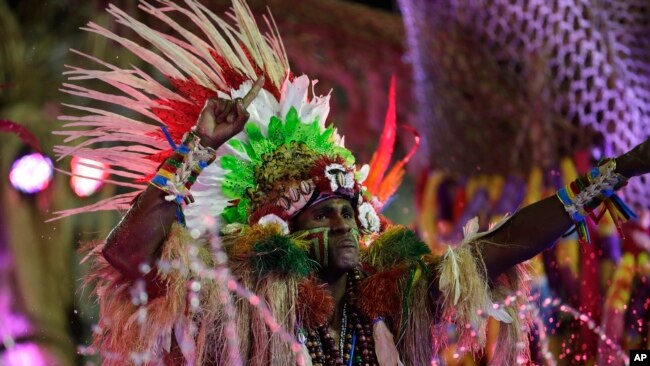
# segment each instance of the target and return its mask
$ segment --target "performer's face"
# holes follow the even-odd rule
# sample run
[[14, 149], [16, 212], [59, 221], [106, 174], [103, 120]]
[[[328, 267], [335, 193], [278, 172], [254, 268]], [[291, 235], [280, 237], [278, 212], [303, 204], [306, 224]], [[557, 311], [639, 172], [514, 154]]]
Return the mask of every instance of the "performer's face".
[[294, 219], [293, 226], [293, 230], [305, 230], [325, 227], [329, 228], [328, 239], [328, 267], [323, 269], [333, 274], [346, 272], [352, 269], [357, 265], [359, 257], [359, 249], [358, 236], [356, 235], [357, 223], [355, 217], [355, 211], [348, 200], [340, 198], [332, 198], [307, 208]]

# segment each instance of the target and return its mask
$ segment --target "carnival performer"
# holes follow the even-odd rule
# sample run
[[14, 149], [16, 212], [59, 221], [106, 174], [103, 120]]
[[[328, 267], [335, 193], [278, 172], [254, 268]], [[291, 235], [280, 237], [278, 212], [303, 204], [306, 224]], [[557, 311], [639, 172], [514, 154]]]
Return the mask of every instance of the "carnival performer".
[[[182, 40], [150, 28], [112, 5], [108, 12], [160, 50], [161, 56], [92, 23], [88, 28], [125, 46], [163, 73], [173, 86], [169, 89], [139, 69], [123, 70], [99, 60], [109, 71], [74, 69], [69, 73], [79, 79], [98, 78], [125, 93], [121, 98], [68, 84], [68, 91], [103, 101], [122, 104], [158, 124], [149, 124], [97, 109], [77, 107], [91, 115], [65, 118], [74, 121], [68, 128], [91, 127], [91, 136], [125, 142], [121, 148], [93, 148], [90, 143], [58, 147], [59, 154], [83, 156], [111, 164], [113, 171], [134, 179], [134, 192], [86, 209], [119, 208], [135, 197], [127, 213], [105, 241], [88, 250], [94, 269], [87, 282], [93, 282], [100, 302], [100, 319], [93, 343], [107, 365], [140, 364], [355, 365], [428, 365], [448, 342], [449, 325], [455, 325], [459, 352], [480, 352], [485, 344], [487, 318], [500, 320], [500, 333], [492, 364], [513, 365], [528, 358], [525, 268], [520, 264], [545, 249], [574, 225], [584, 237], [584, 222], [604, 207], [617, 219], [634, 215], [614, 193], [630, 178], [650, 172], [650, 145], [648, 141], [620, 157], [609, 159], [553, 196], [523, 208], [482, 234], [475, 219], [466, 225], [464, 241], [437, 256], [407, 228], [391, 224], [377, 213], [386, 197], [373, 189], [384, 174], [391, 156], [378, 154], [370, 166], [359, 167], [336, 130], [326, 124], [330, 96], [308, 95], [312, 80], [291, 74], [277, 31], [262, 36], [247, 6], [240, 0], [232, 1], [237, 30], [194, 0], [187, 0], [184, 6], [161, 0], [161, 8], [143, 2], [140, 6], [182, 36]], [[188, 17], [204, 35], [200, 39], [169, 16], [170, 12]], [[228, 290], [248, 289], [253, 292], [230, 303]], [[210, 269], [227, 267], [217, 274]]]

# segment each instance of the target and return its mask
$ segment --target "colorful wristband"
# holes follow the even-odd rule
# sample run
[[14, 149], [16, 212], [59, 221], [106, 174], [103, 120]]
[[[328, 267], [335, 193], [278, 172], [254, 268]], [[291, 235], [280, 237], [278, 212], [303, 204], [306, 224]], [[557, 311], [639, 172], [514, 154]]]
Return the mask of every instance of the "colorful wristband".
[[[588, 228], [586, 224], [587, 218], [591, 218], [596, 222], [607, 211], [611, 216], [621, 234], [620, 222], [636, 216], [633, 212], [614, 192], [627, 184], [627, 178], [615, 172], [616, 168], [616, 161], [612, 159], [606, 159], [597, 167], [592, 169], [584, 176], [577, 179], [557, 191], [556, 195], [574, 222], [581, 242], [590, 243]], [[604, 208], [598, 216], [591, 213], [604, 202]]]
[[[157, 173], [149, 183], [166, 193], [165, 199], [171, 202], [175, 202], [180, 205], [184, 203], [187, 204], [194, 202], [190, 189], [203, 169], [205, 169], [216, 157], [216, 151], [208, 147], [203, 147], [200, 143], [200, 139], [193, 130], [183, 136], [181, 144], [177, 146], [173, 154], [162, 165]], [[167, 134], [166, 130], [163, 131]]]

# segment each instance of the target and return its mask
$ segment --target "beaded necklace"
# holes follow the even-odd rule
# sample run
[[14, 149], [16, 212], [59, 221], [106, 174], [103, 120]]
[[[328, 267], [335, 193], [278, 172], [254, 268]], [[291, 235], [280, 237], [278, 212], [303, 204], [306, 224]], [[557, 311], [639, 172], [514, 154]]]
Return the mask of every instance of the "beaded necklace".
[[342, 321], [340, 334], [339, 341], [339, 349], [345, 349], [345, 343], [344, 343], [347, 330], [347, 321], [348, 323], [347, 314], [347, 302], [344, 302], [343, 307]]
[[374, 349], [374, 342], [370, 323], [359, 314], [355, 306], [355, 293], [356, 285], [360, 278], [359, 270], [355, 269], [348, 273], [344, 300], [342, 324], [339, 343], [338, 346], [329, 332], [329, 326], [327, 322], [308, 332], [307, 345], [314, 366], [343, 366], [364, 365], [374, 366], [378, 365]]

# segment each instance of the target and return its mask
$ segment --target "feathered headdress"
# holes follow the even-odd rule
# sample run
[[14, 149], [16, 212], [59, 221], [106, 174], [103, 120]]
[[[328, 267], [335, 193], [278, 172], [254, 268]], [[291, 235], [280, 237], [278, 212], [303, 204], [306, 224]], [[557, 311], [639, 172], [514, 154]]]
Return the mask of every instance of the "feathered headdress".
[[[325, 121], [329, 112], [329, 95], [316, 97], [311, 89], [316, 82], [305, 76], [294, 77], [289, 68], [286, 54], [272, 18], [264, 18], [271, 32], [262, 35], [246, 3], [234, 0], [231, 17], [237, 23], [235, 28], [194, 0], [186, 0], [184, 6], [165, 0], [158, 0], [159, 7], [142, 1], [138, 7], [173, 29], [174, 34], [163, 33], [140, 22], [113, 5], [107, 10], [118, 22], [130, 28], [149, 44], [150, 49], [91, 22], [85, 29], [115, 41], [132, 52], [165, 77], [164, 82], [136, 67], [124, 69], [80, 52], [75, 52], [103, 66], [105, 70], [90, 70], [74, 67], [65, 72], [71, 82], [64, 84], [62, 90], [67, 93], [116, 105], [131, 110], [124, 114], [78, 105], [67, 105], [86, 114], [81, 116], [62, 116], [64, 130], [54, 132], [67, 136], [65, 145], [54, 148], [59, 159], [72, 155], [88, 158], [110, 165], [112, 174], [121, 179], [111, 182], [133, 190], [89, 206], [58, 212], [58, 218], [83, 212], [111, 209], [126, 209], [137, 194], [144, 190], [160, 163], [172, 154], [172, 148], [195, 123], [207, 99], [215, 97], [230, 99], [242, 97], [251, 89], [254, 80], [263, 75], [266, 80], [261, 91], [247, 108], [250, 118], [244, 130], [217, 151], [217, 161], [205, 169], [191, 189], [195, 201], [184, 208], [187, 227], [202, 228], [206, 215], [217, 220], [222, 228], [281, 220], [285, 222], [307, 205], [332, 196], [341, 196], [352, 200], [357, 208], [360, 223], [367, 231], [379, 231], [379, 221], [375, 212], [399, 185], [405, 162], [411, 154], [388, 174], [388, 185], [380, 182], [391, 156], [395, 137], [394, 101], [389, 111], [380, 149], [373, 160], [370, 188], [362, 185], [369, 172], [368, 165], [357, 170], [352, 153], [344, 147], [343, 140], [332, 127], [326, 126]], [[113, 94], [90, 89], [75, 83], [87, 79], [101, 80], [118, 91]], [[199, 29], [201, 34], [191, 33], [176, 17], [183, 16]], [[381, 201], [372, 196], [380, 192]]]

